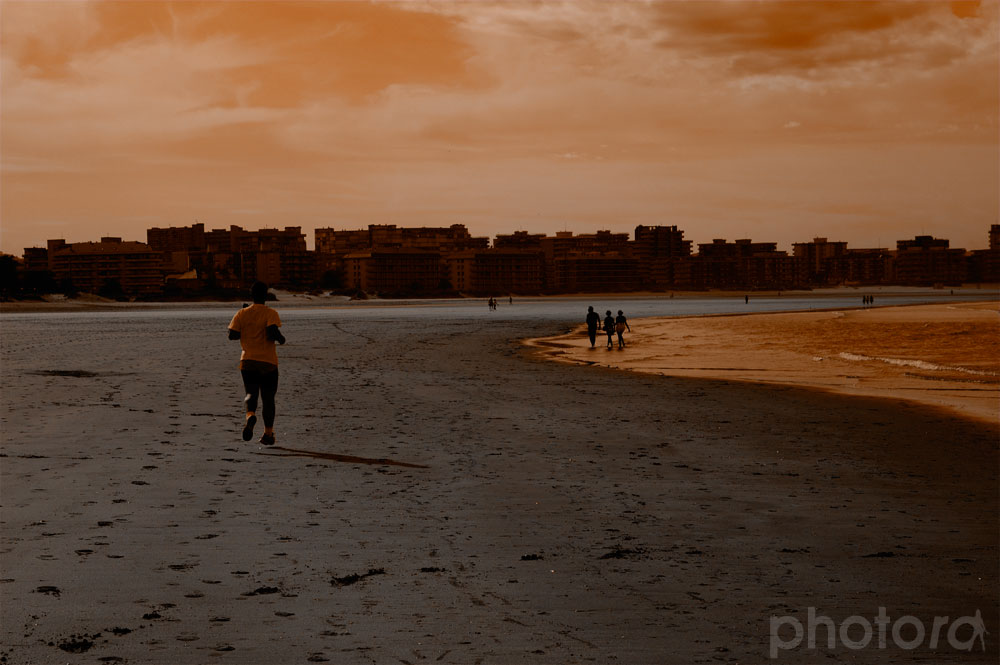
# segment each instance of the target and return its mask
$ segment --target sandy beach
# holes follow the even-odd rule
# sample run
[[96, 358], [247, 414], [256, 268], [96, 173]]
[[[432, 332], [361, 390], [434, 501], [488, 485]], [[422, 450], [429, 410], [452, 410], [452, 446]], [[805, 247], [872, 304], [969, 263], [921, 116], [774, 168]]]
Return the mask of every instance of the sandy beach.
[[826, 390], [847, 394], [896, 398], [949, 409], [962, 415], [996, 425], [1000, 419], [1000, 355], [994, 350], [1000, 335], [1000, 302], [976, 302], [830, 311], [701, 317], [652, 318], [631, 322], [634, 332], [627, 335], [627, 349], [607, 352], [604, 333], [599, 334], [597, 348], [592, 348], [582, 327], [567, 335], [533, 342], [555, 359], [658, 374], [768, 383]]
[[[997, 426], [917, 403], [745, 382], [621, 371], [590, 364], [550, 362], [520, 340], [556, 336], [568, 326], [484, 313], [405, 319], [391, 312], [285, 311], [275, 448], [241, 441], [238, 345], [224, 338], [232, 309], [2, 316], [2, 456], [0, 460], [0, 660], [4, 663], [818, 663], [995, 663], [998, 657]], [[805, 618], [809, 607], [839, 622], [852, 615], [913, 615], [930, 627], [935, 616], [962, 617], [980, 611], [988, 631], [984, 651], [950, 648], [787, 649], [770, 660], [769, 621], [775, 614]], [[655, 327], [636, 320], [634, 345], [615, 358], [640, 357]]]

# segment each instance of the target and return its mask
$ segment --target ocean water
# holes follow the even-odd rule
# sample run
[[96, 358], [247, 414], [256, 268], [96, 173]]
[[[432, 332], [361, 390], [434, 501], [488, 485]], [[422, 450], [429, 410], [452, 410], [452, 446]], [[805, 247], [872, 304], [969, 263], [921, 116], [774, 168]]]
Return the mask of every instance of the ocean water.
[[[610, 309], [614, 315], [621, 309], [628, 318], [687, 316], [814, 310], [838, 308], [861, 308], [861, 294], [752, 296], [747, 304], [742, 297], [605, 296], [552, 298], [515, 298], [513, 304], [501, 299], [497, 310], [490, 311], [483, 299], [371, 301], [354, 301], [331, 299], [295, 299], [268, 303], [279, 311], [283, 321], [372, 321], [431, 324], [446, 321], [520, 321], [566, 325], [583, 323], [590, 305], [602, 316]], [[200, 303], [196, 305], [177, 303], [95, 311], [0, 313], [0, 330], [5, 334], [17, 334], [31, 329], [103, 323], [116, 326], [132, 322], [150, 324], [160, 321], [166, 327], [182, 325], [184, 321], [204, 323], [211, 321], [229, 322], [239, 303]], [[876, 296], [876, 306], [953, 302], [986, 301], [998, 297], [993, 291], [965, 292], [952, 296], [931, 292]]]

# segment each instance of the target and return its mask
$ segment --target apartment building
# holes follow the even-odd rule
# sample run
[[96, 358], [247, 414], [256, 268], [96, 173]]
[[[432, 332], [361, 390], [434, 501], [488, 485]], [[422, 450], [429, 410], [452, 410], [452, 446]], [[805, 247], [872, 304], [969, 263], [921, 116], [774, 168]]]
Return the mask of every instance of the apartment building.
[[319, 228], [315, 230], [315, 244], [318, 252], [340, 256], [372, 250], [389, 249], [415, 249], [423, 251], [434, 251], [444, 254], [457, 251], [485, 249], [489, 246], [489, 238], [471, 236], [464, 224], [455, 224], [448, 227], [401, 227], [391, 225], [370, 225], [364, 230], [337, 230], [330, 228]]
[[205, 228], [203, 223], [196, 223], [187, 227], [170, 227], [164, 228], [154, 227], [147, 230], [147, 244], [156, 251], [169, 252], [191, 252], [204, 251], [206, 247]]
[[674, 266], [678, 260], [691, 256], [692, 241], [684, 239], [684, 232], [675, 226], [648, 226], [640, 225], [635, 228], [632, 246], [632, 254], [639, 262], [640, 279], [643, 289], [666, 289], [674, 284]]
[[[104, 237], [98, 242], [67, 243], [62, 239], [47, 240], [46, 256], [48, 268], [57, 282], [69, 281], [76, 290], [83, 292], [97, 293], [105, 289], [120, 287], [122, 292], [133, 295], [158, 294], [162, 292], [164, 283], [164, 272], [161, 254], [144, 243], [123, 240], [119, 237]], [[40, 261], [41, 253], [33, 249], [32, 254], [35, 265]]]
[[830, 285], [839, 285], [884, 284], [890, 282], [892, 267], [892, 256], [887, 248], [860, 248], [849, 249], [838, 255], [827, 257], [823, 262], [822, 274], [824, 279], [823, 283]]
[[710, 243], [700, 243], [697, 255], [678, 260], [674, 266], [675, 277], [674, 283], [677, 288], [700, 289], [786, 289], [802, 285], [802, 262], [797, 258], [777, 249], [777, 242], [754, 242], [749, 239], [738, 239], [731, 243], [723, 239], [715, 239]]
[[544, 284], [544, 258], [541, 250], [521, 249], [485, 249], [477, 251], [471, 250], [451, 254], [445, 257], [448, 279], [454, 289], [460, 292], [483, 296], [509, 294], [537, 294], [542, 292]]
[[969, 277], [971, 281], [986, 283], [1000, 283], [1000, 224], [994, 224], [990, 227], [988, 249], [978, 250], [973, 250], [969, 258]]
[[803, 242], [793, 243], [793, 256], [799, 259], [801, 267], [804, 272], [802, 276], [806, 282], [814, 284], [824, 284], [828, 282], [826, 270], [828, 260], [844, 255], [847, 251], [847, 242], [841, 241], [830, 242], [824, 237], [818, 237], [809, 242]]
[[198, 223], [188, 227], [155, 228], [147, 230], [147, 239], [151, 247], [162, 252], [165, 270], [176, 273], [196, 270], [204, 281], [214, 287], [232, 289], [248, 288], [253, 282], [259, 280], [278, 287], [303, 287], [316, 283], [318, 266], [313, 252], [307, 250], [305, 237], [300, 227], [266, 228], [256, 231], [249, 231], [233, 224], [227, 229], [216, 229], [206, 232], [203, 224]]
[[965, 249], [949, 248], [949, 240], [925, 236], [917, 236], [911, 240], [898, 240], [894, 260], [894, 283], [902, 285], [920, 286], [943, 285], [959, 285], [967, 280], [969, 267]]
[[574, 253], [555, 257], [547, 267], [548, 278], [545, 290], [550, 293], [581, 293], [626, 292], [639, 290], [641, 284], [639, 260], [635, 258], [618, 252], [596, 253]]
[[368, 293], [376, 293], [387, 295], [398, 293], [413, 293], [434, 292], [442, 286], [442, 282], [447, 276], [439, 253], [401, 248], [386, 248], [375, 251], [350, 254], [343, 258], [343, 263], [346, 287], [361, 290]]
[[542, 239], [546, 238], [545, 234], [530, 234], [526, 231], [517, 231], [512, 234], [499, 234], [495, 236], [493, 243], [494, 249], [540, 249], [542, 244]]

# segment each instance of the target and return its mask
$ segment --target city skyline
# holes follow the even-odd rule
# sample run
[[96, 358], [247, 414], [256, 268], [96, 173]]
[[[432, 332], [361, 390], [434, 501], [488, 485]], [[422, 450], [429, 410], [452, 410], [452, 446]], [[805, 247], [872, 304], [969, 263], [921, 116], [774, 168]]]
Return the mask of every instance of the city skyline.
[[[106, 234], [83, 238], [58, 238], [69, 243], [98, 243], [104, 238], [114, 238], [121, 241], [148, 244], [149, 231], [168, 231], [201, 225], [207, 231], [228, 231], [234, 228], [250, 233], [258, 233], [262, 231], [287, 232], [289, 228], [301, 229], [308, 252], [323, 251], [316, 247], [316, 232], [367, 232], [373, 227], [408, 229], [447, 228], [443, 226], [420, 227], [391, 224], [337, 228], [333, 227], [318, 227], [310, 229], [294, 224], [283, 226], [263, 226], [259, 228], [249, 228], [236, 225], [218, 227], [196, 220], [190, 225], [177, 224], [164, 227], [152, 227], [142, 230], [141, 237], [129, 237]], [[859, 244], [827, 234], [792, 239], [787, 246], [768, 238], [734, 237], [684, 238], [690, 245], [693, 254], [697, 254], [700, 245], [709, 245], [718, 241], [734, 242], [742, 240], [752, 240], [757, 242], [774, 243], [779, 251], [791, 251], [795, 245], [819, 240], [844, 243], [854, 249], [863, 248]], [[993, 224], [984, 229], [980, 229], [980, 239], [967, 246], [958, 246], [950, 236], [940, 236], [912, 231], [903, 237], [882, 239], [882, 243], [867, 248], [893, 250], [899, 242], [908, 241], [915, 237], [929, 237], [950, 242], [952, 247], [973, 251], [988, 248], [991, 243], [991, 238], [997, 225]], [[548, 233], [538, 233], [552, 238], [559, 234], [568, 233], [573, 237], [592, 236], [597, 233], [625, 234], [630, 241], [635, 240], [635, 228], [626, 230], [598, 229], [594, 232], [568, 228], [564, 228]], [[470, 235], [487, 240], [489, 247], [493, 247], [497, 237], [520, 233], [536, 234], [534, 231], [521, 229], [498, 229], [494, 235]], [[3, 253], [21, 257], [24, 249], [43, 248], [55, 238], [47, 238], [43, 241], [24, 247], [19, 251]], [[647, 228], [676, 227], [682, 235], [687, 235], [687, 229], [674, 225], [652, 225]]]
[[998, 145], [998, 3], [743, 3], [353, 3], [60, 3], [3, 1], [0, 87], [0, 250], [13, 255], [58, 236], [75, 243], [109, 235], [141, 240], [145, 229], [203, 223], [212, 228], [301, 226], [311, 244], [314, 228], [360, 228], [379, 223], [412, 226], [466, 225], [473, 235], [493, 237], [519, 229], [535, 233], [631, 232], [638, 225], [678, 225], [695, 244], [718, 238], [775, 240], [782, 249], [817, 236], [861, 247], [891, 247], [897, 239], [921, 235], [951, 238], [953, 247], [985, 247], [985, 230], [1000, 217], [1000, 149]]

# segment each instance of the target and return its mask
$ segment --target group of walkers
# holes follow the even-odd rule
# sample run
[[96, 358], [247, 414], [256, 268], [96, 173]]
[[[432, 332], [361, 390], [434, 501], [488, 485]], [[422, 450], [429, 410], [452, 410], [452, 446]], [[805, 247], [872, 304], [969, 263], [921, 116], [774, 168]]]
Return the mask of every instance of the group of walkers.
[[[603, 330], [607, 336], [607, 349], [614, 349], [614, 337], [617, 333], [618, 347], [620, 350], [626, 346], [623, 336], [624, 331], [632, 332], [622, 310], [618, 310], [617, 317], [612, 316], [611, 310], [607, 310], [603, 323]], [[591, 347], [595, 347], [598, 328], [602, 325], [600, 315], [595, 312], [593, 306], [589, 306], [586, 320]]]
[[864, 295], [862, 299], [862, 301], [863, 305], [868, 306], [873, 304], [874, 302], [874, 296], [872, 295]]
[[[490, 311], [494, 311], [497, 309], [498, 303], [497, 299], [491, 296], [488, 300], [488, 307]], [[512, 296], [508, 296], [509, 304], [513, 304]]]

